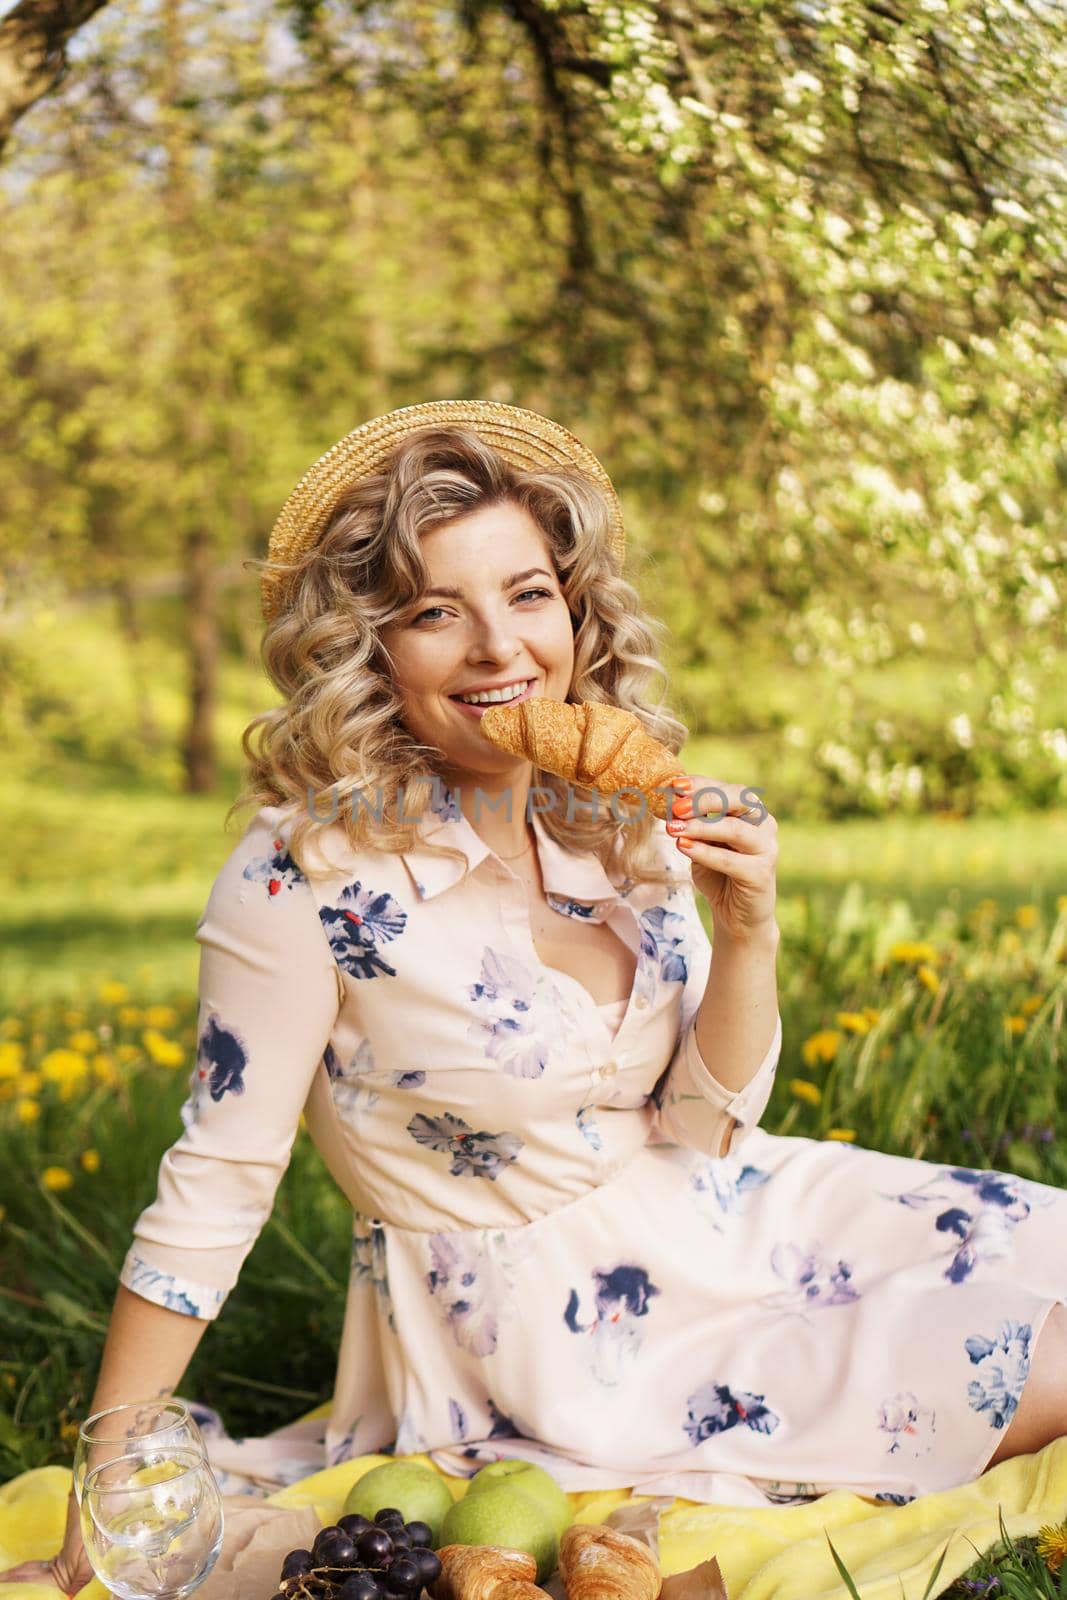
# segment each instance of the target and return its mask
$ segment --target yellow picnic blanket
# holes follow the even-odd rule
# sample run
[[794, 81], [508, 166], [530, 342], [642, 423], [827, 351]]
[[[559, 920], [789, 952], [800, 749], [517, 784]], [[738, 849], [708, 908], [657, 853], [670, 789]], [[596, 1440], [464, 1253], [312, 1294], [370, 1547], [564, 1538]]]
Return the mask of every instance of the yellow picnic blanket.
[[[847, 1600], [848, 1591], [833, 1561], [828, 1534], [864, 1600], [920, 1600], [941, 1553], [949, 1546], [934, 1593], [941, 1593], [999, 1538], [998, 1512], [1013, 1539], [1035, 1534], [1040, 1526], [1067, 1518], [1067, 1437], [1036, 1453], [1007, 1460], [970, 1484], [918, 1498], [905, 1506], [883, 1506], [845, 1491], [835, 1491], [803, 1506], [758, 1508], [709, 1506], [677, 1498], [662, 1515], [659, 1530], [661, 1568], [666, 1577], [717, 1556], [730, 1600]], [[71, 1478], [70, 1470], [53, 1465], [25, 1473], [0, 1487], [0, 1572], [21, 1561], [51, 1556], [61, 1542]], [[313, 1505], [324, 1523], [337, 1520], [349, 1489], [364, 1472], [392, 1457], [364, 1456], [310, 1476], [269, 1497], [269, 1503], [292, 1507]], [[650, 1499], [617, 1490], [570, 1495], [577, 1521], [599, 1523], [622, 1502]], [[57, 1588], [38, 1584], [0, 1584], [1, 1600], [57, 1600]], [[81, 1593], [82, 1600], [107, 1600], [107, 1590], [95, 1579]], [[457, 1499], [465, 1492], [466, 1481], [442, 1473]], [[408, 1457], [433, 1467], [426, 1456]]]

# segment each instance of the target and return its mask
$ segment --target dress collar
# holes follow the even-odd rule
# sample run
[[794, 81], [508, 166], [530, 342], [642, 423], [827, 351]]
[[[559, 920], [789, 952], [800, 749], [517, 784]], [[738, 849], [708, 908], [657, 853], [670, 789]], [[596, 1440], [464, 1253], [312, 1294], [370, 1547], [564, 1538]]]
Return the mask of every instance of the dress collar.
[[[421, 841], [458, 848], [466, 858], [466, 863], [429, 853], [419, 846], [401, 855], [422, 900], [431, 898], [463, 879], [487, 858], [500, 860], [466, 819], [450, 786], [440, 786], [441, 803], [431, 806], [431, 819], [421, 827]], [[580, 855], [567, 852], [546, 832], [540, 813], [534, 813], [531, 819], [545, 892], [566, 900], [591, 903], [619, 899], [619, 891], [595, 855], [588, 853]]]

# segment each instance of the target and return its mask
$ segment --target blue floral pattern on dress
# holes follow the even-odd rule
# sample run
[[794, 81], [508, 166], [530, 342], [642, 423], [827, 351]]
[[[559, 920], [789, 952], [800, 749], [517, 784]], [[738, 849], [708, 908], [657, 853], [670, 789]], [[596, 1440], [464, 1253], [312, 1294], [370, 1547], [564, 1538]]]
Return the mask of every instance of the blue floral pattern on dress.
[[393, 941], [404, 931], [408, 915], [389, 892], [374, 893], [358, 881], [343, 888], [335, 906], [320, 907], [318, 913], [335, 959], [343, 971], [358, 979], [371, 978], [382, 975], [396, 976], [396, 970], [379, 953], [377, 944]]
[[922, 1405], [911, 1391], [902, 1391], [888, 1398], [881, 1405], [878, 1425], [879, 1431], [889, 1434], [892, 1439], [886, 1453], [891, 1455], [900, 1453], [906, 1459], [917, 1459], [930, 1453], [933, 1447], [932, 1435], [936, 1432], [934, 1410]]
[[453, 1158], [449, 1171], [454, 1176], [482, 1177], [494, 1181], [506, 1167], [515, 1161], [525, 1142], [516, 1134], [509, 1132], [490, 1133], [485, 1131], [476, 1132], [461, 1118], [444, 1111], [437, 1118], [418, 1113], [406, 1124], [406, 1129], [419, 1144], [438, 1152], [450, 1154]]
[[451, 1437], [454, 1442], [463, 1442], [468, 1436], [468, 1427], [466, 1413], [458, 1401], [451, 1397], [448, 1401]]
[[691, 1162], [689, 1188], [694, 1196], [697, 1208], [718, 1232], [726, 1232], [722, 1217], [742, 1216], [747, 1212], [747, 1199], [770, 1180], [770, 1174], [764, 1170], [747, 1163], [739, 1167], [728, 1158], [701, 1157], [695, 1162]]
[[582, 1350], [591, 1376], [604, 1387], [616, 1386], [623, 1380], [626, 1363], [634, 1363], [643, 1342], [641, 1324], [637, 1319], [648, 1316], [650, 1299], [662, 1292], [643, 1267], [629, 1263], [621, 1263], [606, 1271], [593, 1269], [593, 1307], [590, 1321], [580, 1321], [580, 1297], [577, 1289], [571, 1288], [563, 1319], [571, 1333], [589, 1336], [583, 1343]]
[[367, 1080], [374, 1069], [374, 1057], [369, 1040], [364, 1038], [347, 1063], [341, 1063], [334, 1054], [334, 1069], [331, 1073], [331, 1093], [339, 1115], [348, 1123], [355, 1125], [363, 1114], [374, 1108], [380, 1096]]
[[716, 1434], [741, 1426], [763, 1434], [773, 1433], [780, 1423], [780, 1418], [765, 1402], [764, 1395], [741, 1390], [735, 1391], [728, 1385], [710, 1381], [697, 1389], [687, 1400], [687, 1417], [683, 1427], [694, 1447]]
[[581, 1108], [576, 1115], [576, 1124], [580, 1133], [594, 1151], [601, 1152], [604, 1148], [604, 1140], [594, 1116], [594, 1106], [586, 1105]]
[[388, 1275], [386, 1232], [380, 1221], [373, 1219], [363, 1219], [356, 1213], [353, 1227], [350, 1269], [350, 1282], [367, 1282], [374, 1290], [391, 1329], [396, 1332], [394, 1309]]
[[169, 1310], [200, 1318], [210, 1318], [210, 1312], [222, 1304], [225, 1297], [223, 1292], [210, 1290], [200, 1285], [194, 1285], [153, 1267], [133, 1252], [127, 1259], [121, 1276], [124, 1286], [144, 1298]]
[[1030, 1367], [1030, 1349], [1032, 1330], [1029, 1323], [1004, 1320], [994, 1339], [981, 1335], [972, 1335], [965, 1340], [965, 1348], [972, 1363], [980, 1369], [979, 1375], [968, 1384], [968, 1401], [973, 1411], [988, 1413], [991, 1427], [1001, 1430], [1010, 1422], [1016, 1411]]
[[427, 1235], [427, 1267], [424, 1282], [457, 1346], [480, 1358], [496, 1351], [501, 1320], [518, 1314], [516, 1283], [518, 1269], [531, 1258], [532, 1246], [519, 1229], [469, 1230], [454, 1232], [437, 1232]]
[[243, 869], [242, 877], [252, 882], [265, 884], [269, 898], [278, 895], [283, 888], [291, 890], [299, 884], [306, 882], [304, 874], [292, 858], [281, 839], [273, 839], [273, 855], [253, 857]]
[[580, 901], [551, 892], [546, 892], [545, 899], [551, 909], [563, 915], [583, 920], [588, 920], [593, 917], [596, 907], [596, 902]]
[[235, 1028], [225, 1027], [216, 1013], [209, 1013], [206, 1023], [198, 1038], [196, 1071], [198, 1083], [206, 1083], [212, 1101], [219, 1102], [228, 1091], [240, 1096], [244, 1091], [243, 1075], [248, 1061], [248, 1047]]
[[1011, 1251], [1011, 1235], [1015, 1227], [1031, 1214], [1029, 1194], [1034, 1192], [1026, 1181], [1005, 1173], [961, 1168], [941, 1168], [917, 1189], [883, 1197], [915, 1209], [932, 1206], [941, 1206], [935, 1221], [936, 1230], [959, 1241], [942, 1276], [951, 1283], [963, 1283], [980, 1263], [1008, 1256]]
[[563, 998], [553, 984], [536, 985], [528, 966], [516, 958], [486, 947], [482, 953], [480, 979], [466, 991], [479, 1019], [468, 1028], [468, 1039], [481, 1045], [484, 1055], [513, 1077], [540, 1078], [553, 1055], [565, 1051], [567, 1015]]
[[764, 1306], [797, 1313], [810, 1323], [805, 1311], [813, 1307], [827, 1308], [852, 1303], [860, 1298], [859, 1292], [851, 1283], [852, 1269], [848, 1263], [824, 1252], [820, 1243], [816, 1241], [806, 1248], [792, 1243], [775, 1243], [770, 1256], [772, 1270], [789, 1285], [787, 1291], [763, 1297]]

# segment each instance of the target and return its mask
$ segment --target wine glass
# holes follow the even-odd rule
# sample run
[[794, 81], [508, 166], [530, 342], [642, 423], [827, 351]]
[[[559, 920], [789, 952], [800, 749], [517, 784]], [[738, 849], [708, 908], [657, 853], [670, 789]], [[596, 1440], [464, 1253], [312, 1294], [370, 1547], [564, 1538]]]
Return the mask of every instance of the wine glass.
[[89, 1470], [132, 1451], [155, 1452], [161, 1460], [172, 1447], [197, 1452], [206, 1458], [207, 1453], [200, 1431], [184, 1403], [174, 1400], [162, 1401], [141, 1401], [118, 1405], [94, 1413], [81, 1424], [74, 1454], [73, 1489], [80, 1505], [83, 1480]]
[[135, 1446], [131, 1451], [90, 1469], [83, 1479], [80, 1516], [82, 1536], [88, 1560], [103, 1585], [123, 1600], [182, 1600], [204, 1581], [215, 1566], [223, 1541], [223, 1506], [218, 1486], [204, 1455], [191, 1449], [171, 1448], [163, 1460], [157, 1452], [144, 1452]]

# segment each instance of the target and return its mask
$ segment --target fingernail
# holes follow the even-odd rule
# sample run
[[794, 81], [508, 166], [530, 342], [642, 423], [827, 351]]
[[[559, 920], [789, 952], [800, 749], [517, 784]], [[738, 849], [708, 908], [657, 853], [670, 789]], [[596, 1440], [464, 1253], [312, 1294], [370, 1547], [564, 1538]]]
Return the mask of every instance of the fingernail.
[[692, 779], [687, 775], [674, 776], [671, 781], [672, 787], [681, 792], [690, 792], [692, 788]]
[[673, 820], [666, 823], [666, 831], [674, 836], [683, 833], [688, 825], [685, 820]]
[[689, 819], [693, 816], [692, 801], [689, 797], [675, 797], [673, 804], [673, 818]]

